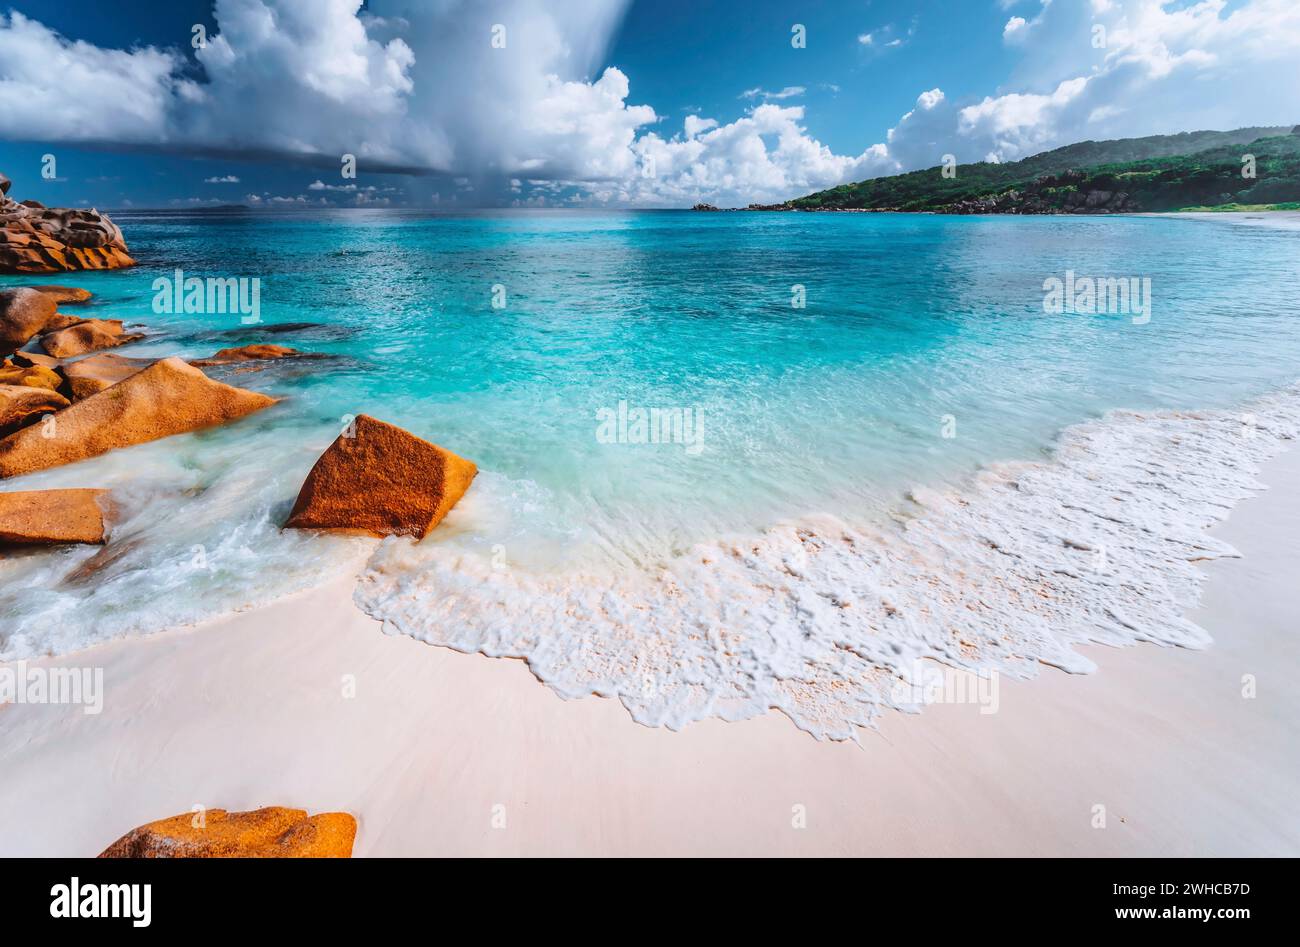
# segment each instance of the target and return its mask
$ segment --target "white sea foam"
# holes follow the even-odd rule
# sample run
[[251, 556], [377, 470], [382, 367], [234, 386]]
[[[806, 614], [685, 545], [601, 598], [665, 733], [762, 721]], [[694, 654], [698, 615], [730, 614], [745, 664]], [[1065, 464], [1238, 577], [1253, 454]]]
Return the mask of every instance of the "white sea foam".
[[828, 514], [783, 524], [751, 539], [704, 544], [646, 574], [544, 573], [509, 567], [432, 541], [388, 540], [375, 552], [355, 594], [359, 605], [393, 632], [467, 652], [526, 659], [534, 674], [567, 699], [594, 693], [618, 698], [639, 723], [677, 728], [705, 717], [744, 719], [776, 707], [817, 738], [850, 739], [885, 708], [916, 709], [899, 696], [928, 662], [1025, 678], [1045, 663], [1075, 673], [1095, 669], [1073, 646], [1090, 641], [1120, 646], [1143, 642], [1199, 648], [1209, 644], [1209, 634], [1183, 616], [1199, 599], [1199, 561], [1237, 554], [1205, 531], [1258, 488], [1257, 466], [1300, 432], [1300, 385], [1263, 397], [1236, 411], [1117, 413], [1064, 431], [1050, 462], [995, 465], [983, 471], [958, 493], [916, 489], [887, 525], [850, 525]]
[[46, 471], [13, 482], [15, 490], [97, 487], [111, 490], [110, 536], [107, 545], [6, 550], [0, 558], [0, 662], [71, 652], [120, 637], [149, 634], [203, 621], [230, 611], [261, 605], [362, 565], [374, 543], [350, 537], [319, 536], [280, 529], [298, 485], [322, 448], [321, 440], [287, 434], [282, 424], [254, 419], [232, 427], [140, 445], [77, 464]]

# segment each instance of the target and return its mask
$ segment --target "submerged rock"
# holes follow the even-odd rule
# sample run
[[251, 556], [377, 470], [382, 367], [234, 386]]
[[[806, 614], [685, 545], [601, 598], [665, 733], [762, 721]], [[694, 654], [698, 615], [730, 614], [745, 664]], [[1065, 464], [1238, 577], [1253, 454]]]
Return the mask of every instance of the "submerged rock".
[[177, 358], [165, 358], [128, 378], [57, 413], [52, 432], [29, 427], [0, 441], [0, 479], [68, 464], [122, 448], [229, 422], [275, 404], [275, 398], [215, 382]]
[[57, 303], [52, 297], [29, 288], [20, 288], [0, 291], [0, 356], [11, 354], [23, 346], [34, 337], [45, 330], [47, 326], [57, 316]]
[[56, 489], [48, 490], [0, 493], [0, 543], [13, 544], [102, 544], [105, 540], [105, 515], [100, 500], [109, 491], [94, 489]]
[[47, 208], [35, 201], [16, 202], [8, 196], [8, 178], [0, 192], [0, 272], [20, 273], [41, 273], [89, 269], [110, 269], [132, 266], [135, 262], [129, 255], [120, 229], [108, 217], [94, 210]]
[[24, 385], [0, 384], [0, 436], [7, 439], [9, 435], [14, 434], [44, 415], [59, 411], [69, 405], [69, 401], [61, 394], [48, 388]]
[[291, 322], [289, 323], [274, 323], [258, 325], [252, 328], [231, 330], [226, 334], [237, 334], [241, 332], [259, 335], [274, 335], [329, 328], [326, 324], [306, 322]]
[[145, 337], [141, 334], [124, 334], [121, 320], [84, 320], [67, 327], [42, 336], [40, 344], [49, 355], [58, 358], [68, 358], [137, 341]]
[[351, 814], [339, 812], [323, 813], [309, 817], [305, 810], [276, 807], [267, 807], [251, 811], [230, 813], [221, 809], [208, 809], [200, 816], [190, 812], [146, 824], [129, 832], [102, 852], [100, 858], [212, 858], [235, 857], [314, 858], [351, 858], [356, 831], [356, 820]]
[[73, 401], [81, 401], [136, 374], [155, 363], [157, 359], [135, 359], [109, 353], [105, 353], [60, 365], [58, 372], [65, 383]]
[[362, 414], [317, 460], [302, 488], [285, 528], [339, 530], [380, 536], [401, 535], [422, 538], [439, 523], [466, 492], [477, 473], [476, 464], [397, 427]]
[[[69, 589], [94, 587], [106, 578], [105, 573], [120, 563], [124, 563], [139, 552], [146, 544], [146, 540], [139, 535], [128, 539], [114, 539], [85, 559], [70, 572], [64, 575], [59, 582], [60, 587]], [[130, 565], [124, 565], [123, 569], [129, 569]]]
[[238, 347], [222, 349], [208, 358], [191, 361], [190, 364], [196, 367], [210, 367], [226, 365], [249, 361], [274, 360], [289, 358], [321, 358], [326, 356], [315, 353], [304, 353], [288, 347], [271, 344], [254, 344]]
[[344, 325], [306, 322], [287, 323], [262, 323], [215, 331], [197, 333], [191, 337], [197, 341], [212, 340], [210, 341], [227, 340], [244, 344], [269, 341], [288, 335], [319, 341], [324, 340], [344, 340], [357, 334], [356, 327]]

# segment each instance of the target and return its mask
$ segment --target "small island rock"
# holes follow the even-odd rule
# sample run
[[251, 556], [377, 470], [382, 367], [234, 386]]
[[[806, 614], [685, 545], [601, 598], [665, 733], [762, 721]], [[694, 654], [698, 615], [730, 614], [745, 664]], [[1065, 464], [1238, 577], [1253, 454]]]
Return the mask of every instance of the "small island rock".
[[244, 346], [222, 349], [210, 357], [189, 362], [196, 367], [209, 367], [233, 364], [246, 361], [267, 360], [301, 357], [314, 357], [309, 353], [304, 353], [289, 347], [271, 344], [252, 344]]
[[76, 270], [98, 270], [132, 266], [136, 263], [128, 254], [121, 230], [108, 217], [93, 209], [46, 208], [37, 201], [16, 202], [8, 196], [9, 179], [0, 175], [3, 181], [0, 191], [0, 272], [17, 273], [45, 273]]

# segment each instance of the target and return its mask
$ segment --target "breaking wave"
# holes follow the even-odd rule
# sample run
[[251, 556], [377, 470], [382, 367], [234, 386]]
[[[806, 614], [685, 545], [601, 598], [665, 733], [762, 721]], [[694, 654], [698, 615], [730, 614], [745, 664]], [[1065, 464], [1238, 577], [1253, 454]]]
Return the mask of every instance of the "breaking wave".
[[389, 631], [460, 651], [525, 659], [535, 675], [566, 699], [593, 694], [618, 698], [640, 724], [678, 728], [702, 718], [745, 719], [776, 708], [817, 738], [851, 739], [886, 708], [915, 709], [907, 687], [931, 661], [955, 668], [1029, 678], [1044, 664], [1079, 674], [1095, 667], [1074, 649], [1078, 644], [1207, 646], [1210, 635], [1183, 616], [1200, 598], [1198, 562], [1238, 554], [1206, 532], [1241, 499], [1264, 487], [1255, 478], [1260, 465], [1300, 432], [1300, 384], [1229, 411], [1116, 412], [1062, 432], [1050, 461], [993, 464], [956, 492], [915, 488], [885, 522], [851, 524], [827, 514], [781, 524], [751, 538], [707, 543], [643, 573], [548, 573], [494, 566], [489, 559], [435, 544], [388, 539], [376, 550], [361, 578], [355, 601]]

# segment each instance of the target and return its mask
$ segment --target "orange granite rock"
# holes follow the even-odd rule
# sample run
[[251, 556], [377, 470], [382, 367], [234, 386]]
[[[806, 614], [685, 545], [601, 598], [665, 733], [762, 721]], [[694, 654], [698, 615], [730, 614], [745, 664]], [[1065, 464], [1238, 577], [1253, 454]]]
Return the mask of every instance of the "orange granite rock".
[[57, 304], [51, 297], [27, 288], [0, 291], [0, 356], [11, 354], [23, 346], [32, 338], [45, 330], [46, 326], [57, 314]]
[[109, 491], [93, 489], [56, 489], [49, 490], [0, 493], [0, 544], [102, 544], [105, 540], [105, 516], [99, 499]]
[[59, 365], [58, 372], [66, 382], [73, 401], [80, 401], [126, 379], [155, 363], [156, 359], [134, 359], [110, 353], [105, 353]]
[[474, 463], [385, 422], [362, 414], [320, 457], [306, 479], [289, 518], [286, 528], [335, 530], [373, 535], [404, 535], [422, 538], [435, 527], [466, 492], [478, 470]]
[[28, 351], [15, 352], [8, 361], [16, 366], [27, 367], [37, 366], [56, 369], [62, 364], [62, 360], [40, 353]]
[[69, 401], [56, 391], [47, 388], [24, 385], [2, 384], [0, 388], [0, 436], [2, 445], [12, 435], [24, 428], [41, 416], [59, 411], [69, 405]]
[[89, 291], [82, 288], [57, 285], [36, 285], [27, 287], [52, 297], [59, 304], [76, 304], [83, 303], [91, 299], [93, 294]]
[[308, 353], [303, 353], [288, 347], [270, 344], [255, 344], [239, 347], [222, 349], [210, 357], [189, 362], [196, 367], [208, 367], [255, 360], [271, 360], [295, 357], [308, 357]]
[[221, 809], [208, 809], [200, 816], [191, 812], [156, 821], [132, 830], [102, 852], [100, 858], [220, 858], [229, 857], [310, 858], [351, 858], [356, 831], [356, 820], [352, 815], [340, 812], [324, 813], [309, 817], [305, 810], [276, 807], [267, 807], [251, 811], [230, 813]]
[[[49, 320], [42, 331], [42, 335], [59, 331], [79, 325], [83, 324], [89, 321], [81, 317], [66, 314], [59, 312]], [[121, 321], [113, 320], [116, 323]]]
[[138, 334], [124, 334], [121, 320], [82, 320], [69, 327], [42, 336], [40, 343], [45, 352], [56, 358], [68, 358], [137, 341], [145, 336]]
[[49, 431], [43, 426], [26, 428], [0, 441], [0, 479], [68, 464], [122, 448], [232, 421], [275, 404], [276, 398], [215, 382], [177, 358], [166, 358], [58, 413]]
[[24, 366], [11, 362], [7, 362], [0, 366], [0, 385], [17, 385], [44, 388], [57, 391], [62, 383], [62, 377], [53, 369], [38, 365]]

